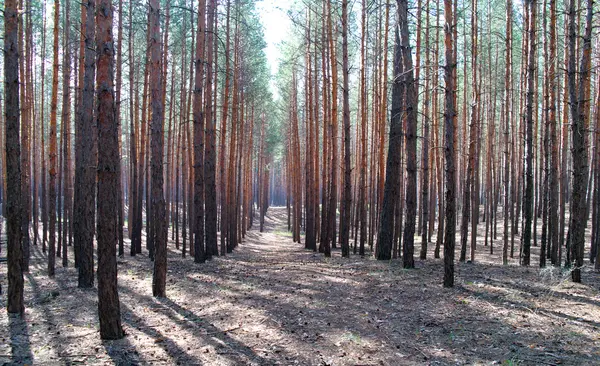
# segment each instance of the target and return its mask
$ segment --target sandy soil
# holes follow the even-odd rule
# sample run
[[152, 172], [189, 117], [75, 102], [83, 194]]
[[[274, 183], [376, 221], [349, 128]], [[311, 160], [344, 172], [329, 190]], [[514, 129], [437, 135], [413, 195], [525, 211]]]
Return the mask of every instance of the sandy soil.
[[[545, 365], [600, 365], [600, 277], [588, 263], [583, 270], [583, 284], [571, 284], [569, 274], [550, 268], [539, 270], [536, 259], [530, 268], [519, 267], [515, 258], [508, 267], [501, 266], [501, 236], [496, 242], [497, 254], [489, 255], [489, 248], [480, 245], [475, 264], [458, 263], [455, 289], [442, 289], [443, 261], [433, 258], [432, 245], [426, 261], [416, 260], [416, 270], [403, 270], [400, 261], [378, 262], [370, 257], [342, 259], [338, 250], [331, 259], [303, 249], [303, 245], [293, 243], [286, 229], [284, 208], [270, 208], [265, 233], [251, 231], [235, 253], [198, 266], [170, 245], [167, 299], [154, 299], [151, 294], [152, 266], [146, 255], [119, 258], [119, 282], [122, 318], [127, 337], [117, 341], [100, 341], [97, 323], [97, 291], [77, 289], [76, 269], [58, 267], [55, 279], [48, 279], [45, 273], [45, 256], [34, 246], [31, 272], [26, 275], [26, 314], [24, 320], [0, 310], [0, 364], [110, 364], [127, 365], [150, 364], [213, 365], [454, 365], [458, 364]], [[6, 290], [6, 267], [3, 263], [0, 278]], [[0, 305], [7, 306], [2, 295]]]

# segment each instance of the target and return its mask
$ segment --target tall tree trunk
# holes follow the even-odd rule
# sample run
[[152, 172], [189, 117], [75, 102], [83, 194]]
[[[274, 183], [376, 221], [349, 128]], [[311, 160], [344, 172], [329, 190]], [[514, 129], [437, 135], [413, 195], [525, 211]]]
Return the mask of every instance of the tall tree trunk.
[[[440, 250], [443, 240], [444, 242], [445, 224], [444, 218], [445, 212], [444, 185], [443, 179], [442, 155], [439, 151], [436, 154], [436, 163], [438, 199], [438, 226], [436, 242], [436, 246], [434, 250], [434, 258], [440, 258]], [[440, 22], [440, 0], [436, 0], [436, 30], [434, 54], [434, 64], [439, 65], [439, 58]], [[435, 146], [441, 146], [441, 130], [439, 122], [435, 129]], [[437, 115], [440, 108], [439, 104], [437, 101], [437, 93], [434, 93], [433, 97], [436, 101], [433, 103], [436, 113], [433, 115]], [[439, 79], [437, 76], [434, 80], [434, 91], [439, 86]]]
[[509, 135], [511, 127], [512, 111], [513, 106], [512, 101], [512, 0], [506, 0], [506, 36], [505, 40], [506, 54], [506, 60], [504, 100], [505, 117], [504, 132], [504, 211], [503, 242], [503, 265], [508, 265], [509, 230], [509, 213], [510, 187], [509, 183], [510, 169], [510, 162], [511, 160], [509, 150]]
[[[27, 27], [26, 34], [28, 41], [28, 65], [29, 70], [28, 74], [29, 78], [28, 85], [28, 97], [29, 103], [33, 106], [31, 116], [33, 145], [32, 154], [32, 173], [33, 175], [32, 180], [33, 184], [32, 191], [33, 204], [32, 208], [33, 220], [33, 245], [37, 247], [39, 236], [39, 160], [38, 129], [37, 116], [43, 116], [43, 108], [36, 115], [35, 111], [34, 80], [35, 69], [32, 71], [35, 56], [33, 54], [33, 29], [32, 18], [30, 15], [27, 19]], [[26, 4], [26, 12], [31, 15], [31, 1]], [[0, 181], [0, 189], [4, 186]], [[3, 142], [0, 138], [0, 147]], [[4, 194], [4, 189], [1, 193]]]
[[[48, 238], [48, 214], [47, 179], [47, 172], [45, 140], [45, 120], [44, 116], [45, 106], [45, 78], [41, 77], [41, 87], [40, 124], [41, 128], [40, 132], [41, 138], [40, 151], [41, 159], [41, 194], [40, 201], [42, 220], [42, 252], [46, 253], [46, 246]], [[45, 7], [43, 8], [42, 43], [42, 59], [46, 59], [46, 18]], [[41, 62], [41, 75], [45, 75], [45, 63]]]
[[68, 225], [69, 219], [68, 214], [71, 204], [69, 189], [70, 171], [70, 118], [71, 114], [70, 89], [71, 65], [71, 53], [69, 41], [70, 37], [70, 3], [68, 0], [65, 4], [64, 56], [63, 57], [63, 94], [62, 117], [61, 123], [62, 127], [62, 141], [63, 154], [62, 159], [63, 163], [62, 172], [62, 184], [63, 208], [62, 239], [62, 243], [59, 243], [59, 247], [62, 247], [62, 266], [67, 268], [68, 264], [67, 249]]
[[[22, 110], [21, 117], [21, 152], [20, 157], [21, 171], [21, 241], [23, 261], [22, 266], [23, 272], [29, 272], [30, 250], [30, 238], [29, 225], [31, 213], [31, 195], [30, 172], [30, 137], [29, 132], [32, 121], [32, 108], [28, 99], [28, 93], [27, 89], [31, 86], [28, 79], [29, 65], [29, 53], [32, 46], [29, 41], [24, 47], [25, 40], [24, 29], [26, 25], [23, 19], [24, 14], [20, 16], [19, 25], [19, 50], [20, 78], [22, 85], [19, 89], [21, 100], [21, 106]], [[30, 18], [32, 14], [28, 13], [26, 18]], [[22, 1], [20, 7], [24, 7]]]
[[588, 167], [587, 136], [588, 131], [590, 104], [589, 100], [590, 90], [591, 40], [592, 32], [593, 6], [592, 0], [587, 0], [587, 9], [585, 33], [583, 39], [581, 62], [579, 68], [579, 79], [576, 81], [575, 57], [576, 53], [575, 42], [577, 38], [575, 16], [575, 0], [570, 0], [568, 13], [569, 17], [569, 89], [570, 109], [572, 121], [572, 137], [573, 183], [571, 207], [571, 221], [569, 226], [570, 236], [571, 260], [573, 265], [572, 278], [573, 282], [581, 282], [581, 269], [583, 265], [584, 255], [585, 233], [588, 215], [586, 196], [589, 172]]
[[403, 77], [405, 85], [406, 121], [406, 153], [407, 171], [406, 194], [406, 219], [403, 236], [403, 264], [404, 268], [414, 268], [414, 241], [417, 210], [417, 114], [418, 110], [417, 99], [417, 90], [415, 83], [411, 51], [408, 18], [408, 0], [397, 0], [400, 32], [400, 46], [402, 53], [402, 59], [404, 72]]
[[98, 197], [97, 201], [98, 209], [97, 234], [98, 250], [98, 311], [100, 323], [100, 334], [102, 339], [118, 339], [123, 338], [124, 334], [120, 318], [120, 307], [117, 286], [117, 271], [116, 250], [119, 239], [118, 228], [118, 218], [119, 214], [118, 199], [121, 192], [117, 189], [119, 176], [120, 166], [118, 135], [119, 131], [114, 89], [114, 45], [112, 33], [113, 19], [112, 0], [100, 0], [96, 13], [97, 31], [96, 35], [97, 57], [97, 110], [98, 144], [103, 147], [98, 150]]
[[226, 158], [226, 149], [227, 123], [229, 103], [231, 78], [230, 57], [230, 21], [231, 1], [227, 0], [226, 11], [226, 26], [225, 65], [225, 82], [223, 94], [223, 104], [221, 116], [221, 121], [219, 161], [220, 171], [219, 169], [220, 183], [220, 232], [220, 254], [225, 255], [227, 251], [225, 231], [227, 218], [227, 185], [228, 179], [226, 175], [227, 171], [225, 168], [227, 163]]
[[19, 119], [19, 64], [18, 41], [18, 28], [19, 18], [17, 0], [6, 0], [4, 10], [4, 78], [6, 99], [5, 104], [5, 123], [6, 179], [7, 187], [5, 201], [3, 202], [6, 206], [7, 230], [8, 287], [7, 306], [7, 312], [24, 314], [24, 284], [22, 263], [23, 257], [21, 246], [21, 229], [22, 219], [21, 195], [22, 191], [21, 182]]
[[328, 216], [327, 222], [328, 228], [324, 251], [326, 257], [331, 256], [331, 247], [335, 248], [335, 243], [337, 220], [337, 181], [338, 163], [337, 124], [338, 110], [337, 106], [338, 100], [337, 91], [338, 87], [337, 83], [338, 79], [336, 50], [332, 22], [333, 13], [331, 7], [331, 0], [327, 0], [327, 7], [328, 13], [327, 22], [329, 49], [331, 72], [331, 112], [330, 127], [331, 149], [331, 164], [330, 169], [331, 175], [329, 191]]
[[154, 255], [153, 296], [158, 297], [166, 297], [167, 253], [167, 224], [165, 220], [165, 207], [163, 181], [164, 120], [164, 111], [162, 107], [162, 76], [161, 57], [162, 43], [160, 31], [160, 5], [158, 0], [150, 0], [149, 5], [148, 25], [149, 29], [149, 43], [148, 47], [150, 54], [149, 68], [150, 72], [150, 84], [152, 116], [151, 123], [151, 175], [152, 179], [151, 186], [151, 220], [153, 239]]
[[360, 86], [360, 148], [360, 169], [359, 194], [357, 204], [357, 210], [359, 218], [360, 231], [359, 244], [359, 254], [361, 257], [365, 255], [365, 244], [367, 237], [367, 223], [366, 196], [367, 184], [366, 180], [367, 172], [367, 108], [366, 63], [366, 37], [368, 32], [366, 19], [367, 7], [367, 2], [362, 0], [361, 25], [361, 53]]
[[525, 187], [523, 203], [523, 211], [525, 223], [522, 241], [522, 250], [521, 265], [528, 266], [530, 263], [530, 252], [532, 233], [533, 209], [534, 202], [533, 191], [534, 187], [533, 154], [534, 149], [533, 142], [533, 116], [535, 87], [536, 57], [536, 0], [528, 0], [526, 4], [529, 14], [529, 21], [527, 26], [528, 42], [527, 57], [528, 61], [527, 68], [527, 82], [525, 128], [526, 132], [525, 139], [526, 148], [525, 163]]
[[376, 258], [379, 260], [387, 260], [391, 259], [392, 253], [392, 244], [394, 236], [394, 220], [396, 204], [399, 197], [400, 181], [400, 156], [402, 148], [402, 110], [406, 84], [403, 80], [404, 66], [402, 60], [402, 51], [400, 41], [400, 35], [396, 27], [394, 58], [394, 76], [392, 90], [392, 101], [388, 152], [386, 166], [386, 175], [381, 212], [381, 220], [377, 240]]
[[323, 147], [322, 168], [321, 172], [322, 176], [321, 195], [321, 228], [319, 244], [319, 252], [324, 252], [328, 233], [327, 217], [329, 216], [327, 195], [328, 187], [328, 178], [329, 145], [328, 132], [329, 117], [328, 113], [329, 105], [329, 81], [327, 72], [328, 70], [327, 54], [328, 50], [326, 19], [325, 13], [326, 11], [326, 1], [322, 1], [321, 45], [322, 43], [321, 52], [322, 83], [323, 95], [323, 128], [322, 132], [323, 136]]
[[350, 138], [350, 114], [349, 91], [349, 75], [348, 52], [348, 0], [343, 0], [342, 5], [342, 34], [343, 42], [342, 47], [343, 51], [343, 114], [344, 136], [344, 180], [343, 203], [343, 215], [341, 219], [340, 228], [341, 233], [340, 236], [342, 252], [342, 257], [349, 257], [350, 253], [349, 244], [349, 234], [351, 219], [350, 215], [352, 200], [351, 173]]
[[56, 185], [57, 165], [57, 115], [58, 93], [58, 73], [59, 59], [58, 61], [60, 5], [59, 0], [55, 0], [54, 4], [55, 8], [54, 19], [53, 42], [53, 65], [52, 88], [51, 111], [49, 138], [49, 157], [50, 162], [49, 173], [50, 177], [49, 182], [49, 232], [50, 230], [48, 261], [48, 276], [53, 277], [55, 273], [56, 235], [56, 211], [57, 189]]
[[305, 230], [305, 249], [316, 250], [316, 229], [315, 212], [316, 204], [315, 195], [310, 191], [313, 189], [316, 172], [314, 164], [314, 141], [315, 136], [313, 128], [313, 123], [315, 122], [314, 113], [314, 106], [312, 100], [313, 89], [312, 66], [312, 57], [310, 53], [311, 47], [312, 13], [309, 5], [307, 12], [306, 42], [305, 61], [305, 102], [306, 139], [305, 180], [306, 195], [305, 196], [306, 217]]
[[[427, 67], [425, 76], [424, 105], [423, 128], [422, 159], [422, 183], [421, 187], [422, 203], [422, 214], [421, 218], [422, 226], [422, 238], [420, 254], [420, 259], [426, 259], [429, 236], [428, 226], [429, 218], [429, 186], [430, 182], [429, 159], [430, 151], [429, 153], [430, 141], [429, 133], [430, 127], [429, 111], [430, 105], [429, 93], [430, 73]], [[430, 5], [427, 1], [426, 14], [425, 39], [425, 65], [429, 66], [430, 62], [429, 42], [430, 22]]]
[[129, 234], [130, 240], [130, 255], [134, 257], [137, 253], [137, 243], [141, 240], [138, 236], [138, 202], [140, 195], [138, 179], [139, 179], [138, 150], [138, 135], [137, 137], [138, 125], [137, 119], [138, 113], [137, 102], [139, 98], [139, 92], [135, 91], [135, 96], [134, 98], [135, 79], [136, 71], [139, 71], [139, 65], [136, 70], [136, 63], [134, 59], [133, 41], [134, 37], [133, 30], [133, 6], [131, 1], [129, 4], [129, 18], [128, 51], [130, 63], [129, 72], [129, 93], [130, 143], [130, 159], [129, 161], [131, 173], [130, 183], [131, 187], [131, 195], [129, 198], [129, 215], [128, 219], [131, 230]]
[[596, 216], [593, 224], [595, 227], [593, 240], [592, 244], [595, 248], [595, 268], [596, 272], [600, 272], [600, 211], [599, 207], [600, 197], [600, 159], [598, 156], [598, 151], [600, 151], [600, 77], [597, 80], [595, 120], [595, 147], [596, 151], [594, 155], [595, 157], [595, 166], [594, 189], [594, 197], [593, 206], [596, 211]]
[[77, 139], [75, 157], [76, 155], [76, 166], [75, 185], [76, 189], [75, 206], [75, 218], [74, 233], [75, 245], [80, 247], [78, 286], [82, 288], [89, 288], [93, 286], [94, 277], [93, 268], [93, 248], [95, 215], [96, 173], [95, 147], [94, 102], [95, 84], [94, 80], [95, 70], [95, 23], [94, 19], [95, 7], [95, 0], [87, 0], [86, 4], [82, 10], [82, 27], [84, 27], [85, 41], [84, 64], [79, 66], [84, 67], [83, 86], [79, 109], [78, 124], [78, 131], [80, 135]]
[[445, 51], [446, 55], [445, 76], [445, 112], [444, 116], [445, 132], [446, 187], [444, 254], [444, 287], [454, 287], [454, 255], [456, 228], [456, 153], [455, 149], [456, 121], [455, 99], [456, 91], [456, 82], [455, 78], [456, 62], [456, 56], [454, 50], [454, 42], [453, 29], [456, 25], [453, 13], [453, 0], [444, 0], [445, 28]]
[[[116, 117], [116, 121], [118, 128], [118, 148], [119, 152], [118, 156], [119, 160], [117, 179], [118, 200], [117, 204], [118, 210], [117, 224], [118, 244], [118, 255], [123, 258], [124, 254], [124, 235], [123, 231], [124, 221], [124, 193], [122, 176], [124, 175], [121, 157], [122, 134], [121, 109], [122, 63], [123, 22], [123, 0], [119, 0], [118, 5], [118, 32], [117, 39], [116, 62], [116, 86], [115, 95]], [[133, 59], [131, 59], [131, 64], [133, 64]]]
[[[235, 212], [236, 199], [235, 192], [235, 166], [237, 153], [236, 152], [236, 139], [238, 127], [239, 111], [240, 106], [239, 99], [239, 86], [240, 70], [239, 66], [240, 60], [240, 51], [239, 46], [240, 42], [239, 27], [239, 21], [236, 21], [236, 28], [234, 44], [233, 79], [232, 97], [231, 128], [229, 150], [227, 179], [227, 223], [227, 252], [230, 253], [237, 245], [237, 241], [235, 233], [235, 224], [236, 219]], [[236, 13], [239, 13], [239, 5], [236, 5]]]
[[549, 53], [548, 78], [547, 80], [550, 97], [549, 106], [549, 143], [551, 147], [551, 160], [549, 163], [549, 198], [548, 227], [549, 244], [551, 255], [551, 263], [554, 265], [560, 264], [558, 260], [559, 234], [559, 224], [558, 220], [559, 206], [559, 153], [558, 127], [557, 112], [557, 74], [556, 76], [557, 56], [557, 31], [556, 26], [557, 16], [556, 1], [550, 1], [550, 18], [549, 29], [550, 33], [549, 48]]
[[202, 97], [204, 72], [205, 33], [206, 19], [205, 21], [206, 0], [198, 0], [198, 24], [196, 38], [196, 50], [194, 62], [195, 72], [195, 76], [193, 96], [193, 117], [194, 167], [194, 244], [194, 261], [202, 264], [205, 260], [204, 235], [204, 118], [203, 101]]
[[205, 207], [206, 258], [209, 259], [213, 256], [218, 255], [217, 232], [217, 217], [218, 213], [217, 204], [216, 179], [216, 137], [215, 124], [216, 114], [213, 108], [213, 58], [215, 46], [214, 45], [214, 32], [217, 28], [215, 14], [217, 10], [216, 0], [209, 0], [207, 16], [208, 28], [207, 32], [206, 83], [205, 88], [206, 132], [205, 152], [204, 175], [205, 180], [204, 195]]

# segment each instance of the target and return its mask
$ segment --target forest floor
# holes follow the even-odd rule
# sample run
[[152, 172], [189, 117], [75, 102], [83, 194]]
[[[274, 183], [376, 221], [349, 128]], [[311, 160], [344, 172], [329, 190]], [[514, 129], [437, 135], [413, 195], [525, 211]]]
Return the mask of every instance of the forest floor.
[[[98, 328], [96, 289], [78, 289], [76, 269], [57, 267], [55, 279], [46, 278], [45, 256], [38, 247], [33, 247], [31, 271], [25, 277], [27, 310], [23, 320], [0, 310], [0, 364], [104, 364], [259, 365], [424, 365], [489, 364], [512, 365], [600, 365], [600, 277], [586, 261], [582, 284], [570, 283], [570, 275], [551, 268], [539, 270], [536, 262], [529, 268], [518, 267], [516, 258], [506, 267], [501, 265], [501, 236], [496, 242], [496, 254], [489, 255], [489, 247], [479, 246], [475, 264], [456, 263], [456, 286], [452, 289], [442, 288], [443, 260], [433, 258], [432, 244], [426, 261], [416, 259], [416, 270], [403, 270], [400, 260], [384, 262], [356, 256], [344, 260], [336, 249], [330, 259], [303, 249], [303, 244], [294, 244], [287, 230], [284, 208], [270, 208], [264, 234], [252, 229], [234, 253], [197, 266], [189, 257], [183, 260], [170, 242], [167, 299], [156, 299], [151, 295], [152, 265], [147, 255], [119, 258], [119, 287], [123, 325], [127, 336], [118, 341], [100, 341]], [[0, 279], [6, 291], [6, 267], [3, 263]], [[5, 308], [5, 298], [2, 294], [0, 305]]]

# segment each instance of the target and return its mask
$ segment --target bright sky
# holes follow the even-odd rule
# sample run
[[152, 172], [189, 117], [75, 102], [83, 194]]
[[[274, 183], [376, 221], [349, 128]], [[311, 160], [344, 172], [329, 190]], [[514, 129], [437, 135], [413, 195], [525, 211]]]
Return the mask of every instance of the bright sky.
[[[265, 40], [267, 44], [265, 51], [272, 75], [276, 74], [279, 62], [280, 51], [278, 46], [289, 33], [291, 23], [287, 14], [287, 11], [290, 7], [292, 0], [263, 0], [257, 3], [257, 8], [259, 12], [263, 26], [264, 26]], [[271, 80], [271, 90], [276, 99], [278, 94], [275, 86]]]

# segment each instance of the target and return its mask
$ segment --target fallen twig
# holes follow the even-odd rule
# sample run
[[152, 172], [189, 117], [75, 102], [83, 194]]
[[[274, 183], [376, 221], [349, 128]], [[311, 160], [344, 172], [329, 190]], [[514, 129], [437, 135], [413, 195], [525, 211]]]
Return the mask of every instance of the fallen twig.
[[222, 333], [226, 333], [231, 332], [240, 328], [241, 328], [241, 325], [235, 327], [223, 330], [222, 330], [211, 332], [206, 333], [206, 335], [210, 335]]

